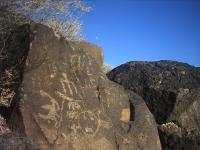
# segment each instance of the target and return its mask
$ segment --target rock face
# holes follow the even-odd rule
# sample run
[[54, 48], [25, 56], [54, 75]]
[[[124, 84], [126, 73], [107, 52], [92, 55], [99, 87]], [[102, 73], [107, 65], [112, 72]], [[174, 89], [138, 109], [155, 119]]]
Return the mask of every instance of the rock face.
[[7, 134], [0, 135], [0, 149], [3, 150], [36, 150], [27, 138], [24, 137], [18, 134], [14, 133], [5, 133]]
[[[3, 115], [6, 116], [7, 121], [11, 130], [27, 136], [38, 149], [45, 150], [104, 150], [113, 150], [117, 149], [124, 150], [135, 150], [139, 149], [160, 150], [161, 148], [155, 122], [151, 114], [141, 99], [133, 93], [129, 94], [119, 85], [108, 80], [106, 76], [101, 70], [100, 59], [91, 56], [90, 50], [82, 50], [86, 47], [77, 48], [75, 44], [62, 39], [58, 39], [48, 27], [38, 24], [34, 24], [21, 26], [14, 30], [10, 36], [10, 40], [6, 44], [5, 54], [10, 57], [5, 58], [3, 63], [4, 69], [0, 70], [4, 73], [6, 69], [12, 69], [18, 74], [17, 83], [13, 88], [14, 96], [10, 98]], [[8, 88], [13, 86], [11, 81], [6, 87]], [[7, 94], [0, 100], [4, 100]], [[17, 52], [21, 52], [19, 56]]]
[[16, 133], [12, 133], [8, 127], [6, 123], [6, 121], [0, 114], [0, 149], [3, 150], [35, 150], [35, 149], [31, 142], [25, 137]]
[[[81, 49], [86, 53], [92, 57], [96, 60], [97, 64], [99, 64], [99, 66], [102, 66], [103, 64], [103, 50], [102, 48], [98, 46], [85, 41], [79, 41], [77, 42], [73, 42], [73, 47], [76, 49]], [[72, 45], [72, 42], [71, 43]]]
[[7, 125], [6, 122], [6, 121], [0, 114], [0, 135], [7, 133], [11, 132], [10, 131], [10, 130]]
[[200, 122], [199, 124], [200, 118], [200, 108], [199, 110], [200, 104], [200, 89], [199, 88], [195, 89], [191, 89], [193, 90], [185, 89], [180, 89], [178, 92], [176, 102], [174, 109], [169, 118], [168, 121], [172, 121], [176, 123], [172, 126], [176, 126], [177, 131], [173, 131], [173, 127], [169, 126], [170, 127], [164, 127], [164, 129], [162, 124], [159, 128], [160, 137], [163, 147], [165, 147], [164, 149], [168, 150], [173, 149], [181, 149], [196, 150], [200, 149]]
[[126, 88], [134, 91], [143, 97], [150, 110], [154, 115], [158, 123], [162, 123], [166, 122], [166, 121], [173, 110], [176, 100], [176, 94], [180, 88], [185, 88], [192, 89], [200, 87], [200, 76], [199, 69], [194, 67], [187, 64], [171, 61], [161, 61], [157, 62], [130, 62], [120, 66], [116, 68], [109, 73], [108, 72], [108, 77], [112, 80], [122, 85]]
[[130, 62], [120, 66], [116, 68], [107, 74], [110, 79], [122, 85], [127, 89], [131, 90], [143, 97], [148, 107], [153, 114], [158, 124], [163, 124], [171, 122], [176, 124], [174, 125], [182, 130], [178, 132], [172, 132], [171, 129], [166, 128], [163, 131], [163, 128], [159, 128], [163, 149], [173, 149], [176, 145], [175, 149], [189, 149], [187, 145], [189, 144], [192, 145], [191, 149], [199, 148], [199, 131], [200, 125], [199, 106], [200, 98], [199, 91], [200, 83], [200, 69], [186, 64], [173, 61], [160, 61], [158, 62]]
[[[132, 139], [134, 143], [133, 147], [131, 148], [130, 149], [130, 150], [134, 149], [135, 150], [142, 150], [140, 149], [147, 150], [155, 149], [156, 150], [161, 149], [159, 136], [158, 136], [157, 132], [158, 132], [156, 127], [157, 127], [156, 123], [153, 116], [146, 105], [143, 99], [139, 96], [133, 92], [129, 91], [128, 92], [130, 97], [131, 102], [134, 103], [134, 115], [135, 113], [134, 121], [132, 126], [130, 126], [129, 133], [133, 137]], [[131, 107], [131, 108], [133, 112], [133, 107]]]
[[188, 130], [186, 131], [192, 133], [192, 132], [196, 134], [200, 134], [200, 95], [200, 88], [196, 88], [198, 89], [191, 89], [193, 90], [185, 89], [180, 89], [177, 95], [176, 103], [173, 111], [170, 116], [168, 120], [171, 121], [176, 121], [177, 124], [182, 127]]
[[[29, 47], [25, 66], [21, 88], [21, 94], [19, 103], [15, 105], [13, 111], [9, 120], [9, 124], [12, 130], [25, 134], [38, 148], [45, 149], [82, 149], [84, 145], [84, 149], [95, 149], [96, 144], [106, 146], [98, 149], [115, 149], [116, 146], [114, 138], [116, 132], [120, 135], [124, 133], [117, 132], [123, 122], [129, 122], [130, 118], [130, 115], [125, 118], [121, 115], [123, 110], [130, 110], [129, 101], [128, 97], [118, 85], [111, 84], [106, 82], [106, 77], [102, 75], [95, 60], [84, 52], [83, 50], [75, 49], [67, 42], [61, 39], [57, 39], [51, 30], [44, 26], [37, 24], [30, 26], [32, 32], [28, 35], [33, 37]], [[113, 93], [117, 93], [117, 99], [113, 97]], [[19, 125], [18, 120], [22, 120]], [[116, 124], [112, 124], [114, 121]], [[86, 141], [92, 141], [89, 143]]]
[[196, 150], [200, 149], [200, 138], [199, 134], [194, 132], [188, 131], [185, 129], [180, 127], [172, 122], [168, 122], [168, 123], [160, 125], [158, 128], [159, 133], [161, 142], [163, 149], [164, 150]]

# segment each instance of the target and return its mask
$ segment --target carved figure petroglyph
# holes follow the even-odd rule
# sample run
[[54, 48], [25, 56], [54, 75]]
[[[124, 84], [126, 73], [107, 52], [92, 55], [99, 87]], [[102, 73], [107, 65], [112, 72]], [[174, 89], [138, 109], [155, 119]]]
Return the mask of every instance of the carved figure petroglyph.
[[[54, 121], [55, 122], [55, 126], [58, 127], [58, 126], [62, 120], [60, 112], [61, 113], [63, 113], [64, 104], [66, 101], [68, 108], [68, 109], [73, 111], [81, 109], [81, 105], [79, 103], [83, 101], [79, 99], [75, 99], [72, 97], [73, 95], [73, 91], [72, 89], [74, 89], [74, 91], [78, 93], [78, 92], [74, 84], [68, 80], [67, 76], [64, 72], [62, 75], [63, 78], [60, 79], [60, 83], [62, 87], [62, 90], [58, 91], [56, 91], [56, 93], [61, 99], [61, 107], [59, 104], [56, 99], [49, 94], [43, 90], [40, 90], [41, 97], [42, 96], [47, 97], [50, 101], [51, 104], [47, 104], [40, 107], [43, 109], [48, 110], [48, 114], [46, 115], [39, 113], [38, 116], [43, 119], [50, 121]], [[75, 117], [75, 113], [69, 113], [66, 115], [70, 118], [74, 118]], [[67, 93], [67, 88], [69, 92], [69, 94], [67, 94]], [[68, 95], [69, 95], [71, 96], [67, 96]]]
[[73, 76], [78, 84], [79, 82], [80, 84], [80, 81], [75, 70], [73, 68], [72, 70]]
[[72, 57], [71, 55], [71, 60], [70, 60], [72, 67], [74, 67], [78, 69], [76, 70], [81, 70], [81, 57], [77, 55], [73, 55]]
[[[83, 99], [81, 95], [78, 91], [74, 83], [69, 80], [67, 74], [65, 73], [62, 74], [63, 79], [60, 79], [60, 82], [62, 86], [62, 92], [63, 90], [62, 94], [60, 91], [57, 91], [57, 94], [63, 99], [69, 101], [75, 101], [72, 97], [73, 96], [74, 96], [73, 90], [76, 92], [74, 93], [80, 97], [80, 99], [78, 100], [76, 100], [78, 102], [82, 101], [80, 100]], [[66, 85], [68, 90], [69, 90], [69, 94], [67, 94]], [[66, 95], [70, 95], [70, 97], [68, 96]]]
[[75, 133], [78, 132], [80, 133], [81, 132], [87, 135], [91, 135], [94, 136], [98, 133], [100, 128], [102, 127], [101, 125], [102, 121], [100, 120], [99, 115], [97, 115], [93, 112], [89, 110], [80, 112], [76, 111], [68, 111], [66, 114], [67, 117], [73, 121], [75, 121], [71, 127], [71, 128]]
[[[90, 135], [95, 136], [98, 132], [100, 128], [101, 122], [99, 118], [99, 115], [97, 115], [91, 111], [89, 110], [85, 111], [82, 111], [78, 116], [78, 124], [81, 124], [81, 121], [85, 121], [84, 122], [89, 124], [84, 127], [82, 125], [82, 131], [86, 134], [92, 134]], [[87, 126], [90, 124], [92, 124], [92, 126]]]
[[69, 119], [74, 120], [78, 119], [78, 117], [79, 113], [75, 111], [67, 111], [66, 113], [66, 117]]
[[57, 126], [57, 121], [59, 117], [58, 112], [59, 110], [60, 112], [60, 107], [57, 101], [47, 93], [45, 91], [41, 90], [40, 89], [40, 94], [45, 97], [49, 98], [49, 99], [51, 103], [51, 104], [44, 105], [40, 108], [47, 110], [48, 110], [48, 114], [46, 115], [44, 115], [40, 113], [38, 114], [40, 118], [47, 120], [50, 120], [55, 122], [55, 126]]
[[104, 128], [108, 129], [112, 126], [111, 125], [109, 122], [102, 120], [100, 120], [101, 127]]
[[88, 74], [88, 75], [90, 78], [88, 85], [91, 89], [92, 88], [96, 87], [97, 82], [96, 84], [96, 82], [97, 76], [93, 74]]
[[[46, 120], [55, 122], [55, 126], [57, 130], [58, 129], [63, 119], [62, 117], [66, 117], [71, 123], [70, 127], [73, 133], [82, 133], [86, 135], [94, 136], [99, 132], [100, 128], [104, 128], [109, 129], [112, 125], [108, 122], [100, 119], [100, 111], [96, 112], [96, 113], [90, 110], [85, 110], [83, 106], [82, 108], [83, 97], [81, 93], [77, 88], [74, 83], [74, 82], [70, 81], [67, 74], [66, 73], [62, 73], [62, 77], [60, 80], [59, 84], [61, 88], [58, 89], [60, 90], [55, 91], [55, 94], [60, 98], [58, 102], [55, 97], [48, 93], [43, 90], [40, 90], [40, 92], [41, 96], [49, 98], [50, 104], [42, 105], [41, 108], [48, 111], [47, 115], [39, 113], [38, 116], [41, 118]], [[79, 61], [79, 57], [74, 56], [73, 59], [75, 59]], [[64, 110], [64, 106], [66, 103], [67, 109], [68, 110]], [[90, 84], [93, 85], [97, 84], [93, 82], [93, 80], [89, 80], [93, 83]], [[79, 97], [77, 98], [74, 97]]]
[[89, 61], [88, 63], [84, 63], [83, 58], [85, 61], [85, 58], [86, 60], [85, 55], [80, 55], [82, 56], [78, 55], [72, 55], [71, 58], [70, 62], [72, 67], [73, 68], [77, 68], [75, 69], [81, 71], [84, 67], [84, 71], [88, 74], [90, 74], [91, 69], [90, 68], [92, 67], [90, 67], [92, 64], [92, 62], [89, 58], [88, 62]]
[[55, 64], [55, 63], [54, 61], [50, 67], [49, 65], [50, 70], [52, 70], [52, 72], [50, 76], [52, 78], [54, 78], [56, 76], [57, 68]]
[[78, 110], [82, 107], [76, 102], [68, 102], [69, 111], [70, 110], [74, 110], [72, 111], [77, 110]]

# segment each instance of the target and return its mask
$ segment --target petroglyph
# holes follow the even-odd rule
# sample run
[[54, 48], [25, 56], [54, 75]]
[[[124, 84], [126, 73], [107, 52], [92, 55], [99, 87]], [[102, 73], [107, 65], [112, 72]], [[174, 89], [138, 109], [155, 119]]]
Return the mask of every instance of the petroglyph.
[[112, 127], [111, 123], [103, 120], [100, 120], [100, 126], [103, 128], [110, 129], [108, 128]]
[[72, 57], [71, 55], [71, 60], [70, 60], [72, 67], [77, 68], [77, 70], [81, 70], [81, 57], [77, 55], [73, 55]]
[[69, 103], [68, 101], [68, 106], [69, 110], [74, 110], [72, 111], [76, 110], [79, 110], [81, 107], [78, 102], [73, 101], [75, 102], [71, 101]]
[[[41, 118], [55, 123], [56, 130], [55, 137], [56, 135], [55, 142], [60, 141], [56, 139], [62, 137], [60, 138], [66, 139], [66, 134], [64, 131], [60, 136], [58, 131], [60, 130], [63, 120], [67, 120], [69, 124], [68, 130], [70, 127], [71, 131], [70, 134], [81, 134], [86, 136], [90, 136], [95, 137], [101, 130], [99, 129], [104, 129], [108, 131], [114, 127], [111, 120], [107, 118], [106, 120], [101, 119], [100, 116], [101, 111], [90, 110], [83, 102], [87, 102], [84, 97], [83, 93], [88, 90], [93, 89], [96, 91], [98, 82], [103, 80], [107, 80], [105, 76], [98, 76], [90, 72], [92, 70], [88, 67], [85, 67], [85, 64], [81, 62], [82, 56], [73, 55], [71, 59], [72, 72], [68, 74], [62, 73], [58, 83], [57, 82], [57, 87], [54, 93], [50, 94], [41, 89], [40, 93], [42, 96], [47, 97], [50, 102], [47, 104], [40, 107], [48, 112], [44, 114], [41, 112], [37, 115]], [[115, 91], [115, 87], [111, 87], [111, 88], [103, 90], [110, 94], [107, 94], [108, 98], [105, 103], [111, 106], [115, 103], [115, 98], [108, 101], [109, 97], [113, 95], [113, 91]], [[54, 78], [57, 74], [58, 71], [54, 62], [49, 67], [50, 74], [50, 78]], [[121, 120], [127, 122], [130, 116], [127, 115], [128, 110], [123, 110], [122, 113]], [[80, 81], [80, 77], [83, 74], [80, 71], [84, 68], [83, 76], [84, 74], [87, 77], [83, 79], [85, 81]], [[94, 93], [93, 97], [97, 97], [99, 93]], [[77, 83], [83, 83], [79, 86], [77, 86]], [[73, 80], [71, 79], [71, 75], [73, 75]]]
[[75, 70], [73, 69], [72, 68], [72, 72], [75, 79], [77, 83], [80, 83], [80, 81]]
[[[77, 124], [73, 123], [71, 127], [72, 130], [75, 135], [78, 131], [83, 131], [82, 130], [82, 129], [79, 124]], [[81, 132], [79, 132], [79, 133], [80, 133]]]
[[55, 122], [55, 126], [57, 126], [57, 122], [59, 117], [58, 112], [60, 111], [60, 107], [57, 101], [47, 93], [45, 91], [41, 90], [40, 89], [40, 94], [45, 97], [47, 97], [50, 101], [51, 104], [48, 104], [41, 106], [41, 108], [47, 110], [48, 112], [48, 114], [46, 115], [40, 113], [38, 114], [40, 118], [47, 120], [50, 120]]
[[[67, 93], [66, 89], [65, 84], [67, 85], [71, 96], [73, 96], [73, 92], [71, 86], [70, 85], [70, 81], [68, 79], [67, 74], [63, 73], [62, 74], [62, 75], [64, 79], [62, 79], [60, 80], [63, 90], [64, 94], [68, 94]], [[72, 83], [72, 85], [73, 85], [73, 84]], [[76, 87], [75, 88], [76, 90]]]
[[50, 67], [49, 65], [49, 68], [52, 72], [50, 76], [52, 78], [54, 78], [56, 76], [57, 68], [55, 63], [54, 61], [51, 65]]
[[108, 122], [100, 119], [99, 114], [96, 115], [96, 114], [91, 111], [87, 111], [89, 110], [80, 112], [76, 111], [67, 111], [66, 113], [66, 117], [72, 121], [75, 121], [76, 119], [76, 123], [73, 123], [73, 126], [71, 127], [73, 130], [74, 132], [76, 129], [76, 133], [78, 129], [79, 131], [80, 132], [84, 132], [82, 133], [89, 135], [87, 134], [94, 136], [98, 133], [100, 128], [104, 128], [108, 129], [113, 126]]
[[90, 134], [94, 133], [94, 130], [92, 128], [86, 127], [85, 130], [86, 133], [92, 133]]
[[[62, 77], [64, 77], [60, 79], [60, 82], [62, 86], [62, 92], [63, 90], [62, 94], [60, 91], [57, 91], [57, 94], [63, 99], [64, 99], [68, 101], [73, 101], [75, 100], [71, 97], [67, 96], [68, 95], [72, 96], [77, 95], [78, 95], [80, 99], [76, 101], [81, 101], [81, 99], [83, 99], [82, 95], [79, 93], [74, 83], [69, 80], [67, 75], [66, 73], [62, 73]], [[67, 92], [66, 87], [67, 86], [68, 91], [69, 89], [69, 94]], [[73, 91], [74, 89], [74, 93]]]
[[78, 55], [72, 55], [70, 60], [71, 66], [72, 68], [78, 70], [76, 71], [80, 71], [84, 69], [84, 73], [85, 72], [88, 74], [92, 73], [90, 72], [91, 70], [92, 61], [89, 59], [88, 58], [88, 63], [84, 63], [86, 58], [85, 59], [85, 55], [80, 55], [82, 56]]
[[79, 119], [78, 118], [79, 113], [75, 111], [67, 111], [66, 113], [66, 117], [71, 120]]
[[[71, 56], [71, 57], [70, 62], [74, 78], [75, 78], [78, 83], [80, 83], [80, 77], [79, 79], [80, 75], [81, 74], [77, 74], [77, 70], [79, 72], [83, 72], [85, 74], [86, 72], [87, 78], [83, 79], [82, 80], [81, 82], [84, 83], [83, 80], [84, 80], [86, 84], [87, 82], [86, 87], [93, 88], [95, 87], [97, 83], [95, 82], [99, 79], [97, 77], [94, 73], [90, 72], [92, 71], [91, 68], [91, 66], [87, 64], [89, 63], [83, 63], [85, 62], [84, 60], [88, 58], [84, 58], [84, 56], [75, 55]], [[87, 60], [90, 61], [90, 60], [91, 59]], [[84, 86], [83, 88], [85, 88]]]
[[99, 114], [98, 116], [93, 113], [94, 112], [87, 110], [89, 111], [84, 111], [79, 114], [78, 117], [78, 124], [80, 124], [83, 132], [86, 134], [92, 134], [90, 135], [95, 136], [98, 132], [100, 128], [100, 123]]
[[107, 129], [106, 123], [100, 120], [99, 115], [94, 115], [96, 114], [91, 111], [87, 110], [88, 111], [77, 112], [79, 111], [67, 111], [66, 115], [73, 123], [71, 127], [72, 131], [76, 133], [76, 132], [83, 133], [83, 134], [95, 136], [99, 131], [99, 129], [102, 127], [106, 127]]
[[107, 77], [104, 75], [100, 75], [100, 77], [98, 77], [104, 81], [107, 81]]

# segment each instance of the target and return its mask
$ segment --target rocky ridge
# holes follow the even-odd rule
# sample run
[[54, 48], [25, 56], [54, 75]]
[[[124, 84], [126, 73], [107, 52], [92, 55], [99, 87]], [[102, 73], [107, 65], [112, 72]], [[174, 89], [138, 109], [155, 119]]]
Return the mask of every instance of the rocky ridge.
[[195, 150], [200, 148], [199, 133], [200, 122], [199, 110], [200, 94], [199, 96], [200, 78], [200, 72], [199, 68], [183, 63], [178, 62], [174, 61], [160, 61], [156, 62], [130, 62], [122, 65], [114, 69], [106, 75], [112, 80], [124, 86], [125, 88], [135, 92], [144, 98], [144, 100], [150, 110], [154, 116], [159, 126], [158, 128], [160, 135], [161, 143], [164, 150], [168, 150], [172, 149], [181, 150]]

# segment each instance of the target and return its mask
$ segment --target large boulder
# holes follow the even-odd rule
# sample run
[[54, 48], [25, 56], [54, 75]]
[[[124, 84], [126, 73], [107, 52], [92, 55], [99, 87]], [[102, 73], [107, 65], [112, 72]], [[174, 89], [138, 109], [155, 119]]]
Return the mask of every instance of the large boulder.
[[[200, 69], [196, 67], [183, 63], [172, 61], [159, 61], [157, 62], [130, 62], [120, 66], [114, 69], [106, 75], [110, 78], [110, 79], [122, 85], [127, 89], [131, 90], [143, 97], [148, 107], [153, 114], [158, 124], [160, 124], [159, 131], [163, 148], [164, 149], [188, 149], [188, 144], [191, 145], [191, 149], [199, 148], [199, 138], [200, 118], [199, 114], [200, 92], [199, 88], [200, 86]], [[182, 129], [175, 132], [170, 128], [161, 128], [167, 124], [171, 122], [176, 127]]]
[[[8, 117], [9, 126], [13, 131], [23, 133], [40, 149], [84, 149], [96, 149], [97, 145], [103, 145], [98, 149], [115, 149], [116, 146], [114, 138], [115, 133], [124, 134], [117, 130], [123, 122], [129, 122], [130, 114], [124, 118], [122, 115], [123, 110], [130, 112], [129, 99], [121, 87], [117, 85], [106, 82], [106, 77], [102, 75], [101, 71], [95, 60], [80, 49], [74, 49], [69, 43], [62, 39], [57, 39], [53, 32], [48, 28], [39, 24], [34, 24], [20, 27], [12, 34], [12, 38], [19, 37], [21, 28], [31, 32], [27, 32], [27, 36], [32, 38], [24, 55], [26, 62], [20, 65], [24, 65], [23, 78], [21, 85], [16, 94], [18, 97], [12, 101], [13, 109], [9, 118]], [[10, 47], [8, 48], [13, 50], [16, 48]], [[114, 92], [116, 97], [118, 97], [117, 100], [114, 96]]]
[[149, 110], [144, 101], [141, 97], [136, 94], [135, 93], [128, 90], [129, 97], [131, 98], [130, 100], [133, 105], [135, 106], [134, 109], [131, 107], [132, 111], [135, 115], [134, 116], [134, 121], [132, 126], [130, 126], [129, 133], [127, 133], [133, 137], [133, 139], [134, 145], [131, 146], [134, 146], [128, 149], [135, 150], [142, 150], [140, 149], [147, 150], [156, 150], [161, 149], [160, 141], [157, 129], [157, 126], [154, 117]]
[[[7, 104], [4, 109], [3, 114], [6, 118], [9, 126], [11, 130], [27, 136], [30, 140], [38, 149], [45, 150], [64, 150], [68, 149], [73, 150], [113, 150], [111, 149], [134, 150], [141, 149], [160, 150], [161, 148], [155, 123], [153, 118], [142, 100], [133, 94], [129, 94], [119, 85], [108, 80], [106, 76], [101, 70], [101, 66], [96, 57], [92, 57], [91, 53], [86, 52], [83, 47], [76, 45], [61, 38], [57, 38], [52, 30], [47, 27], [40, 24], [30, 23], [18, 27], [9, 35], [4, 52], [6, 56], [0, 64], [2, 64], [1, 73], [5, 73], [7, 69], [17, 73], [17, 78], [12, 78], [7, 86], [2, 79], [1, 82], [7, 88], [14, 92], [14, 96], [9, 98]], [[3, 101], [8, 94], [4, 94]], [[140, 126], [145, 124], [145, 128]], [[135, 107], [138, 107], [134, 113]]]

